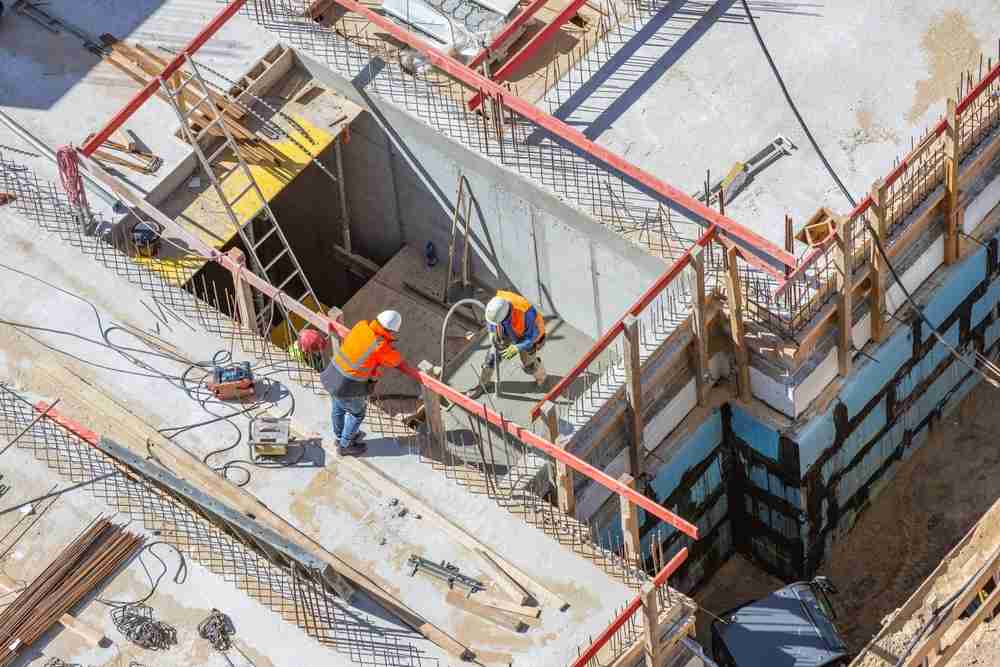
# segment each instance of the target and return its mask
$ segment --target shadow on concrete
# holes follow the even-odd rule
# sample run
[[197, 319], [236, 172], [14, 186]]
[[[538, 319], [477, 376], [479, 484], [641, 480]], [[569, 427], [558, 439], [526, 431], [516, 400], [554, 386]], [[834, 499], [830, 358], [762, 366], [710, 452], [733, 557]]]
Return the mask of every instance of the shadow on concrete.
[[[553, 115], [570, 124], [578, 126], [589, 139], [596, 139], [608, 129], [696, 44], [701, 37], [716, 23], [735, 23], [749, 25], [738, 0], [720, 0], [713, 2], [693, 2], [689, 0], [674, 0], [669, 2], [637, 31], [623, 46], [560, 105]], [[750, 3], [751, 12], [796, 15], [817, 17], [818, 4], [757, 1]], [[589, 116], [595, 106], [602, 108], [592, 120], [574, 119], [573, 115], [586, 109]], [[662, 51], [656, 58], [639, 52]]]
[[[92, 2], [63, 1], [34, 3], [44, 12], [66, 24], [46, 27], [32, 17], [33, 13], [15, 11], [13, 2], [5, 2], [6, 9], [0, 24], [0, 105], [10, 108], [49, 109], [84, 79], [101, 88], [121, 88], [138, 92], [139, 84], [118, 73], [115, 77], [90, 72], [102, 61], [101, 56], [86, 47], [84, 36], [96, 44], [104, 33], [149, 46], [157, 45], [177, 50], [186, 45], [208, 19], [209, 13], [203, 21], [188, 2], [173, 8], [171, 0], [112, 0], [103, 2], [99, 12]], [[200, 54], [221, 56], [235, 60], [246, 60], [246, 46], [216, 37], [200, 50]], [[147, 30], [141, 29], [155, 13], [158, 19]]]

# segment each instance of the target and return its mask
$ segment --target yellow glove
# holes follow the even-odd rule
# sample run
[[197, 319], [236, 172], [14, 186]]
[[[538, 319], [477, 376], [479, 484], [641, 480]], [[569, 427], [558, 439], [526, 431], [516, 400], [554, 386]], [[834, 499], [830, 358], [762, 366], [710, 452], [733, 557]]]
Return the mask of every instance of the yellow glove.
[[508, 360], [512, 359], [518, 355], [519, 353], [517, 346], [512, 344], [506, 348], [502, 351], [501, 355], [503, 360]]

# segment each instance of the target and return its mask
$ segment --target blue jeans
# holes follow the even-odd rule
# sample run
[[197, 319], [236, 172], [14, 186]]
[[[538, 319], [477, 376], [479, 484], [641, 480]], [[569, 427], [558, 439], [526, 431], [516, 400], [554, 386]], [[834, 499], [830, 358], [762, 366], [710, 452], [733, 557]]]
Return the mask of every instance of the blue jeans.
[[338, 441], [338, 447], [344, 447], [349, 445], [359, 429], [366, 415], [367, 403], [367, 396], [343, 398], [332, 397], [332, 421], [334, 434]]

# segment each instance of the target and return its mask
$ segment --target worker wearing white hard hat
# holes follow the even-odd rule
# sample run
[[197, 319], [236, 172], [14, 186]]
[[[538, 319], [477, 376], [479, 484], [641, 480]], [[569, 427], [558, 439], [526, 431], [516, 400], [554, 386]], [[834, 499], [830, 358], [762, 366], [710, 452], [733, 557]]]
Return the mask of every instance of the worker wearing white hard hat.
[[364, 452], [367, 446], [359, 440], [360, 427], [367, 412], [367, 398], [381, 374], [384, 367], [397, 367], [403, 362], [402, 357], [394, 345], [402, 323], [401, 315], [397, 311], [387, 310], [379, 314], [376, 320], [358, 322], [338, 345], [334, 341], [333, 360], [321, 374], [321, 381], [333, 398], [332, 421], [339, 452], [343, 455], [356, 455]]
[[539, 388], [544, 388], [547, 377], [547, 372], [538, 353], [545, 343], [545, 324], [540, 312], [524, 297], [513, 292], [500, 290], [487, 304], [485, 317], [489, 328], [492, 345], [481, 374], [481, 384], [469, 392], [470, 396], [477, 397], [485, 391], [485, 386], [492, 381], [496, 368], [498, 354], [504, 361], [519, 357], [524, 372], [533, 376]]

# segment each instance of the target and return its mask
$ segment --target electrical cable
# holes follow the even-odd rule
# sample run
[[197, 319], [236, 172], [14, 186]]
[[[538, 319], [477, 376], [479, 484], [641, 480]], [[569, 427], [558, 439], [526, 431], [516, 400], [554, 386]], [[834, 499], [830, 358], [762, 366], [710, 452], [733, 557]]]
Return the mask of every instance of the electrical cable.
[[[866, 217], [862, 216], [861, 220], [868, 231], [881, 259], [888, 269], [894, 281], [904, 294], [906, 301], [928, 328], [931, 335], [960, 362], [995, 388], [1000, 388], [1000, 369], [979, 352], [975, 352], [975, 358], [998, 377], [992, 378], [968, 360], [937, 331], [937, 327], [929, 320], [901, 279], [889, 258], [881, 239]], [[798, 120], [800, 125], [826, 169], [853, 208], [857, 207], [856, 201], [839, 177], [815, 139], [791, 96], [759, 30], [746, 0], [741, 1], [751, 27], [789, 106]]]

